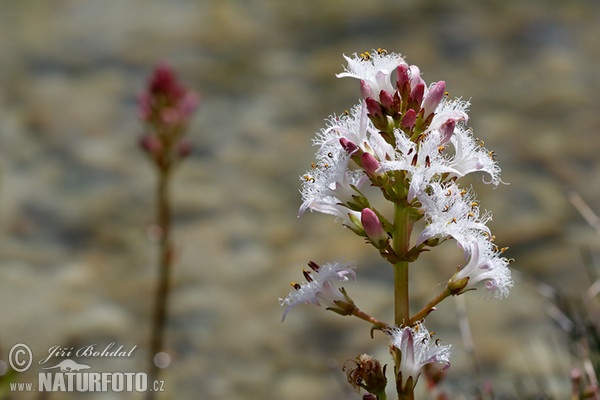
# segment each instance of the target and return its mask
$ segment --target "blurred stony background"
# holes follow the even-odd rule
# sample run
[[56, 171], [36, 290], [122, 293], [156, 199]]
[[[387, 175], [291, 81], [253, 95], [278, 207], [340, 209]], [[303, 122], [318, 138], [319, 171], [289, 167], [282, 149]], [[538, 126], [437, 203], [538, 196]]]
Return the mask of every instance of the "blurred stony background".
[[[406, 55], [409, 63], [420, 65], [425, 81], [445, 80], [452, 96], [471, 98], [470, 124], [489, 149], [496, 150], [506, 184], [494, 190], [475, 181], [482, 207], [494, 212], [492, 227], [500, 246], [509, 246], [517, 285], [505, 302], [482, 302], [476, 292], [465, 296], [480, 374], [462, 346], [453, 298], [441, 305], [427, 326], [455, 348], [446, 385], [467, 398], [486, 381], [504, 398], [525, 398], [523, 393], [543, 390], [556, 398], [566, 398], [570, 360], [564, 335], [544, 312], [547, 303], [532, 281], [545, 282], [574, 297], [587, 288], [580, 251], [587, 247], [598, 257], [600, 238], [567, 201], [567, 190], [576, 190], [596, 211], [600, 211], [600, 51], [600, 4], [596, 1], [489, 0], [485, 2], [394, 0], [225, 0], [185, 1], [0, 0], [0, 163], [1, 167], [0, 350], [3, 361], [14, 342], [28, 343], [39, 360], [51, 346], [138, 345], [132, 359], [89, 359], [94, 371], [144, 371], [148, 346], [150, 309], [156, 269], [156, 247], [145, 234], [153, 219], [154, 175], [135, 144], [142, 128], [136, 117], [136, 96], [158, 60], [168, 60], [185, 83], [203, 95], [190, 135], [196, 150], [176, 176], [173, 189], [178, 250], [168, 340], [174, 363], [163, 372], [167, 390], [161, 398], [244, 399], [352, 399], [336, 366], [364, 351], [388, 360], [383, 338], [370, 339], [367, 325], [310, 306], [296, 308], [282, 325], [278, 297], [285, 296], [307, 261], [347, 260], [357, 263], [359, 280], [347, 288], [361, 307], [383, 319], [390, 320], [391, 271], [370, 248], [326, 216], [311, 214], [297, 220], [299, 177], [313, 161], [312, 137], [329, 114], [342, 112], [358, 100], [357, 81], [335, 79], [343, 64], [342, 55], [380, 47]], [[422, 304], [449, 276], [460, 261], [453, 245], [419, 259], [413, 275], [415, 304]], [[136, 394], [72, 395], [53, 393], [46, 398], [142, 398]], [[36, 366], [18, 380], [37, 380]], [[39, 398], [15, 394], [14, 398]]]

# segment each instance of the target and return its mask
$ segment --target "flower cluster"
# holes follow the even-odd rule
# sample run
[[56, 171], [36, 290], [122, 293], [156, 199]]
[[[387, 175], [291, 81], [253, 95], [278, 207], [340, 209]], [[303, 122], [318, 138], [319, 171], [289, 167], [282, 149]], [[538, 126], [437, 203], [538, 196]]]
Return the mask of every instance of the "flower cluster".
[[[426, 85], [417, 66], [407, 64], [400, 55], [379, 50], [346, 58], [347, 68], [336, 76], [354, 78], [360, 81], [361, 101], [343, 114], [329, 117], [326, 126], [315, 135], [316, 161], [302, 177], [300, 216], [308, 210], [332, 215], [375, 248], [394, 267], [394, 324], [384, 323], [359, 310], [343, 288], [337, 289], [335, 285], [355, 277], [354, 271], [343, 264], [310, 265], [314, 273], [305, 272], [306, 284], [293, 284], [294, 290], [279, 303], [285, 307], [284, 318], [290, 309], [300, 303], [325, 304], [338, 314], [355, 316], [373, 324], [373, 329], [383, 330], [390, 338], [395, 364], [396, 387], [400, 398], [411, 394], [423, 367], [434, 363], [448, 368], [450, 346], [438, 344], [424, 326], [423, 319], [445, 298], [483, 287], [488, 297], [499, 299], [507, 296], [513, 284], [507, 260], [493, 241], [494, 237], [486, 224], [492, 219], [488, 212], [482, 211], [472, 188], [461, 186], [460, 180], [469, 174], [480, 173], [484, 183], [497, 186], [501, 183], [500, 169], [491, 153], [467, 126], [469, 102], [448, 97], [444, 80]], [[424, 251], [431, 249], [448, 240], [454, 240], [463, 252], [464, 262], [450, 278], [445, 288], [414, 315], [410, 315], [408, 292], [408, 267]], [[365, 389], [380, 399], [386, 369], [358, 358], [348, 377], [353, 385]], [[392, 209], [386, 209], [371, 200], [373, 189], [380, 193]], [[363, 378], [377, 375], [372, 384], [363, 384]]]
[[[424, 226], [418, 235], [412, 255], [416, 254], [425, 247], [436, 245], [452, 237], [464, 251], [468, 261], [460, 276], [472, 278], [468, 288], [483, 280], [494, 298], [503, 298], [512, 284], [507, 266], [508, 262], [491, 242], [492, 236], [486, 224], [491, 218], [489, 213], [482, 213], [472, 190], [460, 187], [458, 180], [466, 175], [477, 172], [484, 173], [483, 181], [497, 186], [500, 182], [500, 169], [494, 159], [493, 154], [474, 138], [470, 129], [466, 127], [468, 102], [458, 99], [449, 99], [445, 92], [445, 83], [440, 81], [427, 86], [421, 77], [419, 67], [407, 65], [399, 55], [382, 52], [345, 57], [349, 66], [337, 77], [352, 77], [360, 80], [362, 100], [347, 113], [330, 117], [326, 127], [319, 132], [314, 143], [318, 146], [317, 161], [309, 171], [302, 176], [302, 202], [300, 214], [307, 210], [335, 215], [346, 226], [360, 233], [367, 229], [360, 222], [362, 212], [371, 206], [362, 189], [369, 185], [378, 187], [386, 198], [394, 202], [406, 201], [416, 219], [424, 219]], [[479, 268], [471, 267], [476, 261], [473, 255], [486, 254], [486, 274]], [[386, 224], [381, 213], [377, 213], [385, 229]]]
[[148, 130], [140, 140], [141, 147], [159, 168], [166, 169], [187, 156], [191, 151], [191, 143], [182, 138], [187, 129], [188, 124], [199, 103], [199, 96], [179, 83], [175, 74], [168, 64], [162, 62], [156, 66], [153, 74], [149, 80], [145, 90], [138, 97], [138, 114], [141, 120], [146, 123]]

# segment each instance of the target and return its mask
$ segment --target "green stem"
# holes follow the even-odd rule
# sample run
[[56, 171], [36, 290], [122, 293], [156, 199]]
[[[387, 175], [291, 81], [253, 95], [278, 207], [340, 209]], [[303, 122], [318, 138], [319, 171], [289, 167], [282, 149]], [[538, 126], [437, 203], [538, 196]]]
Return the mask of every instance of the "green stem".
[[423, 319], [432, 311], [434, 307], [446, 298], [451, 295], [450, 291], [447, 287], [442, 291], [435, 297], [429, 302], [418, 312], [409, 319], [408, 325], [413, 325], [419, 321]]
[[352, 315], [370, 323], [373, 324], [374, 328], [381, 329], [387, 328], [389, 326], [387, 323], [380, 321], [374, 317], [364, 312], [357, 307], [355, 306], [352, 311]]
[[[394, 272], [394, 319], [395, 325], [399, 327], [407, 324], [410, 320], [409, 295], [409, 264], [407, 260], [403, 260], [393, 264]], [[394, 229], [392, 245], [394, 251], [401, 259], [405, 258], [410, 247], [410, 239], [412, 228], [412, 222], [409, 207], [405, 205], [396, 203], [394, 207]], [[408, 395], [401, 390], [402, 382], [398, 382], [401, 357], [401, 352], [397, 348], [394, 353], [395, 367], [395, 375], [398, 398], [412, 400], [414, 397], [412, 390]]]
[[[154, 360], [155, 355], [164, 350], [164, 333], [166, 325], [167, 313], [167, 302], [169, 295], [171, 270], [173, 255], [173, 250], [171, 240], [171, 210], [169, 194], [170, 169], [167, 167], [163, 168], [157, 168], [158, 173], [157, 198], [157, 224], [161, 233], [159, 245], [159, 275], [158, 277], [151, 332], [149, 370], [149, 381], [152, 382], [158, 377], [160, 371]], [[154, 391], [148, 391], [147, 395], [147, 399], [154, 399]]]
[[[409, 310], [408, 261], [398, 261], [394, 266], [394, 286], [395, 290], [394, 295], [395, 316], [394, 321], [397, 326], [401, 326], [407, 323], [410, 318]], [[394, 227], [395, 231], [393, 237], [392, 246], [395, 253], [402, 258], [407, 255], [410, 245], [410, 238], [412, 227], [412, 222], [410, 219], [410, 209], [396, 203], [394, 214]]]

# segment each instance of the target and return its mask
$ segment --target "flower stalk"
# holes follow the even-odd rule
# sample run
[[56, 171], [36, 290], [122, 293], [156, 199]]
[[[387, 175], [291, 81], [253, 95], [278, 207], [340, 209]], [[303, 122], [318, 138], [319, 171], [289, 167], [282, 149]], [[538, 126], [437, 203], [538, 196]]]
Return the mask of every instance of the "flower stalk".
[[[148, 376], [150, 381], [154, 381], [159, 376], [160, 368], [164, 368], [168, 363], [157, 361], [161, 352], [165, 351], [164, 339], [168, 316], [168, 302], [171, 285], [174, 254], [172, 239], [172, 209], [170, 193], [170, 185], [175, 167], [189, 155], [192, 149], [191, 144], [184, 138], [190, 119], [198, 104], [198, 95], [182, 86], [169, 66], [162, 62], [155, 69], [144, 91], [139, 95], [138, 104], [140, 118], [145, 123], [146, 131], [139, 141], [140, 147], [153, 165], [157, 176], [157, 182], [155, 194], [156, 202], [156, 230], [158, 234], [158, 276], [152, 314]], [[146, 396], [149, 400], [154, 398], [154, 391], [149, 391]]]

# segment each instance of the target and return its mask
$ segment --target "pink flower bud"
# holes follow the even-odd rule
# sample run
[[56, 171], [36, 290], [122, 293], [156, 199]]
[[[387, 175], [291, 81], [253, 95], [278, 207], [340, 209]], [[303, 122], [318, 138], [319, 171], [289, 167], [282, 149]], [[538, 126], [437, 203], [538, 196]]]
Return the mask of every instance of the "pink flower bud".
[[375, 95], [371, 87], [367, 81], [361, 79], [360, 84], [360, 88], [361, 96], [365, 99], [369, 97], [374, 97]]
[[139, 142], [140, 148], [149, 154], [155, 156], [159, 154], [162, 150], [162, 144], [157, 136], [148, 134], [140, 138]]
[[383, 248], [387, 245], [388, 241], [388, 236], [384, 229], [375, 212], [368, 208], [364, 208], [361, 213], [361, 222], [367, 236], [374, 245], [378, 248]]
[[413, 89], [410, 94], [410, 98], [409, 102], [412, 104], [420, 105], [422, 103], [425, 89], [425, 84], [422, 82], [418, 82]]
[[343, 137], [339, 139], [339, 141], [342, 146], [349, 155], [351, 155], [356, 151], [358, 150], [358, 146], [351, 141], [344, 137]]
[[200, 102], [200, 97], [197, 93], [193, 92], [187, 92], [178, 104], [178, 108], [183, 118], [189, 118], [197, 108]]
[[369, 177], [373, 177], [377, 175], [377, 171], [381, 165], [376, 158], [372, 154], [368, 152], [364, 152], [361, 156], [362, 167]]
[[401, 122], [401, 127], [404, 129], [411, 129], [415, 125], [417, 116], [415, 110], [411, 109], [408, 109], [404, 114], [402, 117]]
[[372, 98], [368, 98], [365, 100], [368, 113], [371, 120], [376, 128], [384, 131], [388, 129], [388, 123], [387, 118], [381, 105], [381, 104]]
[[394, 106], [394, 99], [392, 95], [388, 92], [384, 90], [383, 89], [380, 93], [380, 99], [381, 105], [387, 110], [391, 110]]
[[169, 65], [163, 61], [158, 64], [155, 68], [154, 73], [149, 82], [148, 86], [149, 92], [153, 95], [161, 94], [167, 97], [180, 97], [184, 90], [178, 83], [175, 74]]
[[374, 118], [380, 119], [384, 117], [383, 111], [380, 103], [375, 100], [376, 99], [370, 98], [368, 98], [364, 101], [366, 101], [367, 110], [373, 119]]
[[427, 118], [431, 113], [433, 113], [441, 101], [444, 95], [445, 89], [445, 81], [440, 81], [434, 84], [433, 84], [428, 93], [425, 97], [423, 101], [422, 108], [424, 112], [423, 118]]
[[450, 118], [440, 126], [440, 132], [442, 135], [442, 139], [440, 144], [444, 144], [448, 142], [454, 132], [454, 131], [456, 124], [456, 120], [452, 118]]
[[408, 94], [410, 90], [409, 86], [408, 65], [404, 64], [400, 64], [396, 69], [397, 73], [397, 78], [396, 85], [397, 89], [401, 94], [404, 99]]

